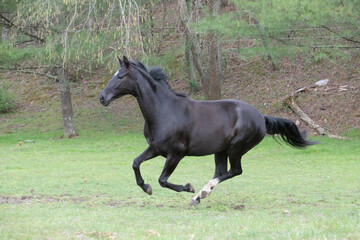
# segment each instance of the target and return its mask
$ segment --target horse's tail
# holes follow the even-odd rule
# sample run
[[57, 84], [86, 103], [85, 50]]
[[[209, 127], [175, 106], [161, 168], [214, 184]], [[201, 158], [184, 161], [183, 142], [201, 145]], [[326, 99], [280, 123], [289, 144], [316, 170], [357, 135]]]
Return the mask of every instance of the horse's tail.
[[264, 116], [265, 120], [266, 128], [266, 133], [271, 135], [280, 134], [281, 138], [288, 144], [294, 147], [299, 148], [304, 148], [310, 145], [314, 145], [318, 142], [313, 142], [306, 140], [306, 133], [305, 131], [301, 133], [300, 133], [298, 128], [295, 123], [287, 119], [269, 116]]

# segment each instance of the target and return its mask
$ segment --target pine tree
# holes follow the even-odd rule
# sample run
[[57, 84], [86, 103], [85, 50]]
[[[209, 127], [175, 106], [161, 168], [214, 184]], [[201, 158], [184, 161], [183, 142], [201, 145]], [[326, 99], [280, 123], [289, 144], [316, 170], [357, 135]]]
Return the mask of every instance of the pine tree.
[[243, 44], [238, 49], [240, 58], [246, 60], [250, 60], [260, 56], [265, 59], [268, 59], [275, 71], [277, 68], [276, 64], [279, 57], [284, 56], [292, 56], [299, 52], [307, 52], [315, 58], [323, 58], [344, 53], [341, 49], [355, 49], [360, 48], [360, 20], [359, 16], [360, 8], [360, 3], [356, 0], [344, 0], [340, 1], [334, 0], [327, 1], [319, 0], [276, 0], [272, 1], [264, 0], [251, 1], [245, 0], [232, 0], [236, 7], [235, 11], [220, 15], [216, 18], [205, 18], [197, 24], [195, 28], [197, 32], [217, 32], [225, 40], [232, 39]]

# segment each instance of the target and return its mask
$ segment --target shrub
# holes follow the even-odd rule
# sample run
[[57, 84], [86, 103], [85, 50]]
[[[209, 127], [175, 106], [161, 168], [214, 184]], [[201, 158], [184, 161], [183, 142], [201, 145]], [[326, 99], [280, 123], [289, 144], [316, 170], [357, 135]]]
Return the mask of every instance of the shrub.
[[7, 91], [9, 90], [2, 88], [4, 89], [0, 89], [0, 113], [5, 113], [13, 111], [17, 108], [17, 106], [15, 102], [15, 96], [9, 92]]
[[28, 47], [22, 48], [18, 47], [14, 47], [11, 43], [4, 41], [5, 42], [0, 42], [0, 69], [2, 70], [6, 70], [13, 67], [17, 64], [21, 63], [28, 59], [32, 59], [34, 62], [34, 60], [37, 56], [41, 56], [41, 49], [34, 47]]

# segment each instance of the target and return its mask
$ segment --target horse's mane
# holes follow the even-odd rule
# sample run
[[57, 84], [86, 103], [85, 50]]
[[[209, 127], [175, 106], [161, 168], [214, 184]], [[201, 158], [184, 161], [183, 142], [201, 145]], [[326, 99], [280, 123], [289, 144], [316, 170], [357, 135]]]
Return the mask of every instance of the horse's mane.
[[186, 94], [182, 93], [178, 93], [172, 90], [170, 86], [167, 81], [169, 77], [162, 69], [161, 67], [153, 67], [148, 70], [148, 68], [141, 62], [137, 60], [134, 63], [137, 67], [143, 70], [150, 75], [152, 79], [166, 87], [166, 89], [170, 91], [176, 95], [182, 97], [186, 97]]

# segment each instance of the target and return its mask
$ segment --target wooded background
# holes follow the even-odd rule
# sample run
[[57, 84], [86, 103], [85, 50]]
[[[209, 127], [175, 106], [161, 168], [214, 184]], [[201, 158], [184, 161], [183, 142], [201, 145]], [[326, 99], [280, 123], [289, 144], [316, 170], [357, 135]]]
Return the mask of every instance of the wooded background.
[[[114, 72], [118, 67], [114, 57], [125, 55], [132, 59], [138, 59], [149, 65], [160, 65], [167, 71], [185, 71], [187, 83], [191, 93], [201, 91], [207, 99], [220, 99], [222, 92], [221, 88], [225, 72], [240, 67], [232, 62], [245, 66], [260, 60], [266, 61], [273, 71], [278, 71], [282, 67], [279, 60], [285, 57], [290, 59], [302, 56], [316, 62], [326, 59], [334, 60], [359, 54], [360, 42], [360, 4], [358, 0], [275, 0], [271, 1], [263, 0], [252, 1], [248, 0], [162, 0], [26, 0], [0, 0], [0, 29], [1, 33], [0, 52], [1, 72], [19, 72], [45, 76], [59, 86], [65, 130], [64, 135], [68, 137], [77, 135], [73, 122], [73, 113], [69, 80], [85, 75], [95, 75], [100, 71]], [[181, 70], [178, 65], [185, 66]], [[5, 95], [4, 89], [1, 96]]]

